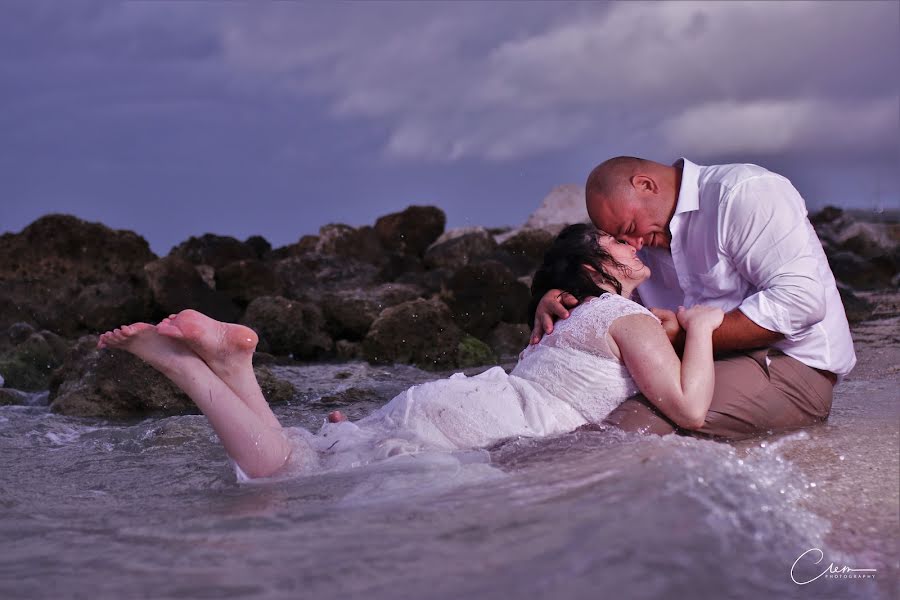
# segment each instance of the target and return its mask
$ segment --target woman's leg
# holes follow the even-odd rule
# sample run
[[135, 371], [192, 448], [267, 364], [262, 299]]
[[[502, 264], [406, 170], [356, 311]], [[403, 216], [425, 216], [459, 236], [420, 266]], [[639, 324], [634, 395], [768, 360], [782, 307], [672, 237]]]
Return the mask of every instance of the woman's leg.
[[242, 325], [220, 322], [193, 310], [184, 310], [177, 315], [173, 315], [161, 322], [157, 328], [159, 334], [183, 342], [204, 361], [209, 367], [260, 419], [274, 427], [279, 425], [263, 395], [256, 379], [252, 364], [252, 356], [258, 341], [258, 336], [253, 330]]
[[161, 372], [187, 394], [208, 418], [230, 457], [234, 459], [243, 471], [250, 477], [263, 477], [275, 473], [286, 461], [290, 454], [289, 443], [282, 434], [281, 426], [272, 415], [274, 422], [263, 419], [234, 393], [189, 346], [175, 339], [159, 335], [156, 327], [145, 323], [135, 323], [101, 335], [98, 346], [122, 349], [137, 356]]

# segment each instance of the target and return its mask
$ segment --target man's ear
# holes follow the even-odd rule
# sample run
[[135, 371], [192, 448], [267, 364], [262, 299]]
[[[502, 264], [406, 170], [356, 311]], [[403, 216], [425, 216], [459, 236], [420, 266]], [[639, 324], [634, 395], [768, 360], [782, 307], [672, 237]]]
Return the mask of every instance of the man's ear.
[[654, 179], [646, 175], [634, 175], [631, 179], [632, 186], [638, 191], [644, 193], [658, 193], [658, 186]]

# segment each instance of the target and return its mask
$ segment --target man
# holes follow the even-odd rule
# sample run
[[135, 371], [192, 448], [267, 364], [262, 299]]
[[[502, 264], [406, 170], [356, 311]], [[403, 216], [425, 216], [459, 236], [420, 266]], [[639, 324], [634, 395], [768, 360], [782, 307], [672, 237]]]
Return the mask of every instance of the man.
[[[746, 164], [699, 166], [683, 158], [671, 166], [633, 157], [619, 157], [604, 162], [592, 171], [586, 183], [587, 211], [594, 225], [637, 248], [652, 277], [639, 288], [641, 300], [660, 318], [675, 348], [680, 351], [684, 335], [673, 312], [680, 305], [710, 304], [726, 311], [725, 321], [712, 337], [716, 354], [716, 390], [701, 434], [736, 439], [767, 431], [805, 426], [828, 418], [834, 385], [855, 366], [856, 359], [848, 324], [834, 278], [821, 245], [808, 219], [804, 200], [787, 179], [758, 166]], [[625, 401], [606, 421], [625, 429], [664, 434], [677, 430], [648, 400], [639, 396]], [[541, 301], [536, 313], [532, 343], [553, 330], [553, 316], [565, 318], [575, 299], [552, 289]]]

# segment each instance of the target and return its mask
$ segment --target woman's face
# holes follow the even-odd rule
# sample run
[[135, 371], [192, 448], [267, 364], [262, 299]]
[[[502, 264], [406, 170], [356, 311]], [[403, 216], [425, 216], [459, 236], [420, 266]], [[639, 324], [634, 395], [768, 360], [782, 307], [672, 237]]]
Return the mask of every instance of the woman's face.
[[625, 268], [619, 268], [612, 264], [606, 265], [609, 274], [615, 276], [621, 283], [627, 280], [640, 282], [646, 280], [651, 272], [637, 256], [637, 250], [626, 242], [617, 240], [612, 236], [600, 231], [598, 239], [599, 246], [608, 253], [616, 261]]

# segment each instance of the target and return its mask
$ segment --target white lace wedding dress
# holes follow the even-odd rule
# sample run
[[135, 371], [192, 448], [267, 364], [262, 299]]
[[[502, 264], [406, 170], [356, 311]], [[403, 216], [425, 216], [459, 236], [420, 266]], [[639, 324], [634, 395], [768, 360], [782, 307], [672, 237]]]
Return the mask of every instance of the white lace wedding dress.
[[573, 309], [568, 319], [557, 321], [553, 331], [537, 345], [527, 347], [520, 355], [517, 366], [508, 375], [498, 366], [472, 377], [459, 373], [448, 378], [414, 386], [398, 395], [384, 406], [357, 422], [326, 423], [316, 435], [301, 429], [288, 429], [296, 450], [300, 450], [304, 461], [328, 469], [355, 466], [398, 454], [413, 453], [422, 450], [458, 450], [485, 447], [507, 438], [547, 436], [571, 431], [587, 423], [599, 423], [621, 402], [639, 391], [623, 364], [612, 353], [606, 341], [607, 330], [618, 317], [634, 314], [645, 314], [655, 318], [647, 309], [618, 295], [608, 293], [592, 299]]

